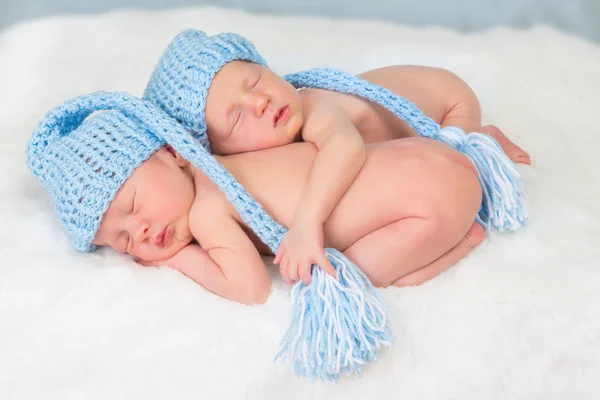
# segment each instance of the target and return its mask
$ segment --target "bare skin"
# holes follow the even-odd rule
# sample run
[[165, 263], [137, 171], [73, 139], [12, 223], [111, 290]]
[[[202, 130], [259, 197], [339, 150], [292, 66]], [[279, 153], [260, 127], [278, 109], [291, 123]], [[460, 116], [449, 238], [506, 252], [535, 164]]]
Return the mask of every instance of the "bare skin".
[[[323, 227], [323, 246], [337, 248], [360, 267], [376, 286], [399, 286], [419, 284], [432, 278], [458, 261], [483, 240], [483, 229], [473, 222], [481, 204], [481, 190], [474, 167], [468, 159], [443, 144], [428, 139], [417, 137], [368, 145], [365, 164], [352, 184], [337, 204]], [[270, 293], [270, 280], [260, 254], [270, 255], [268, 248], [253, 235], [221, 191], [203, 174], [173, 151], [162, 149], [141, 165], [124, 184], [106, 212], [94, 243], [98, 245], [108, 245], [132, 255], [147, 265], [168, 265], [180, 271], [209, 290], [223, 297], [248, 304], [264, 302]], [[217, 158], [263, 206], [265, 210], [284, 226], [289, 228], [318, 150], [310, 143], [298, 143], [266, 150]], [[169, 210], [172, 221], [164, 218], [160, 211], [161, 197], [170, 195], [164, 191], [175, 180], [187, 188], [178, 206]], [[163, 170], [164, 179], [156, 179], [157, 168]], [[127, 245], [119, 248], [119, 238], [124, 235]], [[180, 216], [188, 216], [188, 226], [182, 225]], [[304, 278], [299, 275], [291, 275], [291, 281]], [[165, 236], [164, 229], [172, 233]]]
[[[315, 159], [289, 231], [283, 240], [273, 263], [279, 264], [282, 275], [288, 282], [298, 275], [306, 277], [305, 283], [310, 283], [310, 265], [316, 262], [332, 275], [333, 268], [325, 258], [322, 226], [365, 162], [365, 144], [418, 136], [409, 126], [385, 108], [359, 97], [320, 89], [305, 89], [298, 91], [271, 70], [256, 64], [240, 61], [234, 61], [225, 65], [216, 75], [209, 89], [206, 105], [206, 118], [209, 137], [215, 154], [229, 155], [271, 148], [299, 141], [312, 142], [319, 151]], [[479, 102], [471, 88], [455, 74], [443, 69], [418, 66], [391, 66], [361, 73], [361, 78], [388, 89], [416, 104], [424, 113], [443, 127], [458, 126], [468, 133], [477, 132], [488, 134], [496, 139], [510, 158], [517, 162], [530, 163], [529, 155], [513, 143], [495, 125], [481, 126], [481, 114]]]
[[[457, 126], [461, 128], [468, 134], [474, 132], [484, 133], [493, 137], [500, 145], [511, 160], [516, 163], [531, 164], [530, 155], [514, 143], [498, 128], [493, 125], [482, 126], [480, 104], [473, 90], [461, 79], [452, 72], [442, 69], [430, 67], [402, 65], [385, 67], [365, 72], [359, 75], [363, 79], [387, 88], [412, 102], [427, 115], [443, 127], [450, 126]], [[414, 131], [390, 112], [371, 102], [349, 95], [341, 94], [351, 114], [362, 107], [367, 109], [363, 118], [364, 126], [359, 129], [362, 133], [365, 143], [379, 142], [384, 140], [415, 136]], [[340, 94], [328, 92], [333, 95]]]
[[[313, 118], [316, 127], [332, 127], [331, 122], [348, 123], [357, 130], [366, 146], [366, 156], [354, 178], [329, 194], [329, 204], [320, 210], [322, 220], [294, 245], [303, 248], [310, 242], [313, 248], [334, 247], [343, 251], [378, 286], [420, 284], [453, 265], [483, 240], [483, 229], [473, 222], [481, 201], [481, 192], [473, 167], [463, 156], [439, 143], [417, 137], [414, 131], [387, 110], [358, 97], [315, 89], [296, 91], [267, 69], [248, 63], [230, 63], [219, 72], [209, 92], [206, 111], [211, 141], [218, 152], [236, 154], [218, 158], [265, 208], [277, 220], [289, 229], [298, 222], [299, 209], [309, 210], [324, 203], [318, 196], [306, 197], [311, 180], [331, 182], [337, 178], [324, 164], [315, 169], [315, 161], [322, 150], [317, 143], [286, 144], [306, 138], [317, 140], [318, 131], [299, 136], [306, 127], [306, 110], [325, 104], [335, 104], [335, 118], [320, 126], [318, 118]], [[269, 254], [268, 249], [250, 231], [224, 197], [207, 178], [173, 151], [160, 150], [149, 166], [167, 171], [164, 181], [155, 179], [157, 171], [143, 163], [125, 183], [105, 215], [95, 244], [108, 245], [134, 256], [149, 265], [170, 265], [220, 296], [246, 303], [264, 303], [270, 289], [270, 282], [259, 254]], [[529, 163], [529, 156], [513, 144], [494, 126], [481, 127], [479, 103], [469, 86], [449, 71], [426, 67], [396, 66], [365, 72], [363, 78], [386, 87], [411, 101], [442, 126], [459, 126], [467, 132], [483, 132], [495, 137], [514, 161]], [[159, 201], [173, 191], [168, 184], [180, 180], [190, 188], [179, 207], [168, 207], [176, 223], [169, 222]], [[288, 282], [310, 281], [310, 268], [301, 268], [297, 262], [280, 263], [281, 276]], [[289, 104], [291, 113], [284, 123], [275, 123], [277, 110]], [[133, 197], [137, 198], [131, 214], [124, 213]], [[240, 87], [227, 71], [235, 77], [247, 77]], [[315, 256], [315, 263], [327, 266]]]
[[[479, 244], [483, 238], [483, 231], [479, 225], [472, 225], [481, 203], [481, 192], [475, 168], [464, 156], [440, 143], [422, 138], [411, 138], [368, 145], [365, 165], [324, 225], [324, 246], [337, 248], [358, 265], [376, 286], [386, 286], [393, 284], [422, 283], [423, 273], [409, 277], [412, 273], [433, 263], [449, 252], [463, 240]], [[306, 160], [313, 156], [315, 148], [298, 145], [264, 151], [259, 155], [250, 153], [222, 158], [221, 162], [273, 217], [285, 226], [289, 226], [309, 173], [311, 164]], [[427, 270], [437, 270], [436, 275], [456, 262], [453, 255]], [[274, 167], [281, 164], [281, 156], [286, 160], [286, 172], [279, 171]], [[295, 281], [303, 277], [292, 274], [289, 281]], [[269, 254], [266, 249], [260, 249], [263, 254]], [[261, 246], [255, 237], [254, 244]], [[236, 219], [243, 227], [243, 221]]]

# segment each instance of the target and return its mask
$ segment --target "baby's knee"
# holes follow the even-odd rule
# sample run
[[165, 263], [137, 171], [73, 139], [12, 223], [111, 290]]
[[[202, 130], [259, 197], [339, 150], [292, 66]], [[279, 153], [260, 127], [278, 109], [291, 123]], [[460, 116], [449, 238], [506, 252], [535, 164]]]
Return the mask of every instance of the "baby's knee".
[[425, 238], [443, 247], [452, 247], [460, 241], [466, 238], [470, 244], [474, 247], [481, 243], [484, 238], [483, 230], [479, 224], [475, 224], [481, 229], [472, 226], [474, 223], [478, 209], [471, 204], [464, 203], [462, 204], [452, 204], [440, 205], [440, 207], [425, 215], [430, 224], [430, 230]]
[[482, 195], [482, 190], [476, 172], [473, 172], [468, 169], [461, 166], [457, 173], [448, 172], [446, 181], [440, 187], [435, 200], [422, 216], [436, 226], [442, 227], [448, 231], [448, 233], [453, 232], [462, 238], [474, 222], [481, 207]]
[[466, 133], [477, 132], [481, 131], [481, 107], [478, 99], [475, 93], [469, 85], [457, 76], [452, 73], [450, 88], [451, 96], [447, 99], [446, 112], [441, 122], [441, 127], [452, 126], [456, 126], [462, 128]]

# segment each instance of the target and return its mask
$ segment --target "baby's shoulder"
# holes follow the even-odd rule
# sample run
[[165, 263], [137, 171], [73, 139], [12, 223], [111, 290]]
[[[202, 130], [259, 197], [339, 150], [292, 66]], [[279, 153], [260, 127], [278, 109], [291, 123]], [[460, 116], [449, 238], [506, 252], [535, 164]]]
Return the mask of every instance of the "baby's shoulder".
[[194, 237], [203, 248], [227, 247], [231, 240], [238, 238], [239, 241], [241, 231], [243, 236], [247, 237], [262, 254], [271, 254], [267, 246], [263, 244], [242, 219], [234, 206], [220, 190], [215, 185], [214, 190], [206, 190], [197, 195], [189, 214], [189, 223], [190, 231]]
[[370, 102], [362, 98], [348, 94], [320, 89], [304, 89], [300, 91], [303, 100], [304, 121], [302, 132], [303, 136], [318, 135], [321, 133], [331, 132], [333, 128], [339, 127], [341, 123], [351, 122], [357, 128], [374, 113]]
[[[299, 89], [298, 93], [301, 99], [303, 112], [306, 114], [319, 109], [321, 105], [331, 104], [335, 99], [331, 92], [327, 90], [316, 88], [304, 88], [300, 90]], [[333, 103], [335, 104], [335, 100]]]
[[300, 96], [302, 100], [302, 108], [305, 124], [310, 121], [317, 123], [321, 123], [334, 121], [341, 115], [345, 115], [347, 101], [350, 95], [333, 91], [315, 88], [307, 88], [299, 91]]
[[227, 200], [226, 195], [215, 186], [213, 188], [207, 189], [197, 192], [189, 212], [189, 223], [191, 231], [195, 234], [203, 231], [212, 229], [220, 224], [224, 218], [232, 217], [233, 205]]

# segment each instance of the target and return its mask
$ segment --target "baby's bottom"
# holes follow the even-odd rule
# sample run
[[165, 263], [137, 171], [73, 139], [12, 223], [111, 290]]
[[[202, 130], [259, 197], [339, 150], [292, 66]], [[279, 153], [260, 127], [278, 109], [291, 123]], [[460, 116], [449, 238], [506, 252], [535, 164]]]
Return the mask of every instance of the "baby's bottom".
[[[397, 152], [399, 185], [387, 188], [396, 199], [393, 203], [401, 213], [397, 213], [390, 209], [390, 219], [381, 219], [345, 250], [344, 254], [363, 271], [375, 286], [395, 286], [418, 285], [436, 276], [453, 265], [465, 256], [485, 239], [483, 228], [474, 221], [481, 204], [481, 190], [475, 169], [465, 157], [438, 144], [434, 146], [429, 141], [417, 144], [430, 154], [445, 154], [446, 160], [438, 165], [415, 167], [419, 172], [410, 171], [410, 154]], [[372, 204], [378, 205], [377, 195], [371, 195]], [[370, 174], [370, 165], [366, 164], [364, 174]], [[371, 149], [373, 158], [377, 157], [376, 149]], [[408, 148], [408, 142], [403, 143], [404, 139], [399, 142]], [[381, 151], [380, 160], [385, 156]]]

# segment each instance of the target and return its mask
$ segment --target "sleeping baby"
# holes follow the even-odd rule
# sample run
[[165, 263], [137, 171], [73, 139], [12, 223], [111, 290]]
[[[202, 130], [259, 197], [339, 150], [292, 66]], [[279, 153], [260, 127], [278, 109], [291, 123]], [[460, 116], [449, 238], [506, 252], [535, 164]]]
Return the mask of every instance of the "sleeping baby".
[[[330, 71], [318, 82], [311, 76], [307, 77], [312, 88], [302, 88], [302, 74], [281, 78], [269, 68], [250, 42], [238, 35], [225, 34], [209, 37], [200, 31], [188, 30], [177, 35], [168, 46], [155, 69], [145, 92], [145, 98], [153, 102], [192, 131], [201, 132], [206, 131], [211, 150], [217, 155], [229, 155], [271, 148], [299, 141], [311, 142], [318, 150], [293, 216], [289, 221], [290, 230], [285, 237], [274, 260], [286, 281], [293, 282], [301, 278], [307, 285], [310, 281], [311, 264], [317, 263], [332, 274], [333, 268], [325, 257], [323, 242], [323, 227], [337, 203], [347, 191], [364, 164], [366, 157], [366, 144], [416, 136], [415, 130], [406, 122], [378, 103], [352, 93], [352, 87], [341, 87], [349, 77], [340, 71]], [[513, 161], [529, 163], [529, 156], [494, 126], [482, 127], [479, 102], [470, 87], [456, 75], [444, 69], [413, 66], [390, 66], [366, 72], [358, 76], [360, 80], [385, 88], [411, 102], [442, 127], [455, 126], [467, 132], [483, 132], [495, 138]], [[208, 93], [203, 92], [208, 85]]]

